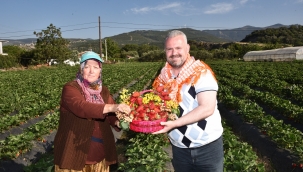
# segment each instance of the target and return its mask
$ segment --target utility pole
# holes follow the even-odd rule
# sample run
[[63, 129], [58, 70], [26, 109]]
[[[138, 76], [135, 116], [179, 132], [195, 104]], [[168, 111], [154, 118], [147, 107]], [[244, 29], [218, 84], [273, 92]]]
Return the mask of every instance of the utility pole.
[[106, 38], [105, 40], [105, 50], [106, 62], [107, 60], [107, 49]]
[[[99, 40], [100, 54], [101, 59], [102, 57], [102, 46], [101, 33], [101, 23], [100, 16], [98, 17], [99, 21]], [[107, 60], [107, 59], [106, 58], [106, 60]]]

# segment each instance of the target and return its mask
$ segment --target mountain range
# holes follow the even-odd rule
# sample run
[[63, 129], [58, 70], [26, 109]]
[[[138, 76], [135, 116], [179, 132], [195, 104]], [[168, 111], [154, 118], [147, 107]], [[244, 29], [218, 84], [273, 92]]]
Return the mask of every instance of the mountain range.
[[[184, 32], [187, 36], [189, 40], [217, 43], [230, 42], [238, 42], [244, 39], [248, 35], [252, 32], [256, 30], [260, 30], [270, 28], [289, 27], [286, 25], [276, 24], [271, 26], [263, 27], [256, 27], [247, 25], [243, 27], [231, 29], [206, 30], [197, 30], [189, 28], [185, 28], [177, 29]], [[163, 42], [165, 37], [169, 30], [165, 31], [143, 30], [138, 30], [120, 34], [114, 36], [103, 38], [104, 40], [109, 38], [118, 43], [118, 45], [133, 44], [151, 44], [161, 46], [163, 46]], [[8, 39], [9, 42], [2, 44], [5, 45], [15, 45], [35, 43], [38, 38], [29, 38], [25, 39]], [[70, 38], [65, 38], [76, 44], [90, 42], [95, 42], [99, 40], [90, 39]]]

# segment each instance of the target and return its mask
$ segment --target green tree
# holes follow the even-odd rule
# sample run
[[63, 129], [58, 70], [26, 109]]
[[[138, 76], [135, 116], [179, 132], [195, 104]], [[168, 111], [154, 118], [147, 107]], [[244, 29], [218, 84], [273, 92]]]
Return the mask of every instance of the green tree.
[[10, 56], [14, 56], [16, 60], [16, 63], [20, 63], [22, 54], [26, 51], [25, 50], [17, 46], [13, 45], [6, 45], [8, 46], [3, 46], [3, 52], [4, 52], [10, 55]]
[[36, 44], [36, 48], [34, 56], [34, 60], [39, 62], [40, 63], [45, 63], [50, 61], [50, 59], [55, 59], [59, 62], [63, 62], [65, 60], [70, 58], [71, 56], [71, 51], [68, 47], [69, 43], [69, 41], [63, 38], [62, 37], [60, 28], [55, 28], [57, 27], [52, 24], [50, 24], [47, 28], [46, 30], [42, 30], [41, 32], [36, 32], [35, 30], [34, 34], [38, 37]]
[[142, 57], [144, 53], [146, 53], [150, 51], [159, 50], [159, 48], [157, 46], [153, 45], [145, 44], [143, 44], [139, 46], [138, 51], [139, 57]]
[[165, 59], [165, 52], [162, 50], [152, 50], [154, 51], [149, 51], [142, 54], [142, 56], [140, 56], [138, 60], [141, 62], [152, 61], [164, 61]]
[[121, 49], [121, 51], [127, 51], [125, 52], [132, 51], [138, 51], [139, 46], [137, 45], [139, 44], [128, 44], [124, 45]]
[[[107, 56], [110, 57], [115, 57], [116, 54], [119, 54], [120, 50], [120, 48], [117, 42], [113, 41], [111, 38], [107, 38], [103, 44], [102, 42], [102, 52], [105, 56], [106, 55], [105, 52], [106, 50], [107, 52]], [[106, 45], [106, 49], [105, 47]]]

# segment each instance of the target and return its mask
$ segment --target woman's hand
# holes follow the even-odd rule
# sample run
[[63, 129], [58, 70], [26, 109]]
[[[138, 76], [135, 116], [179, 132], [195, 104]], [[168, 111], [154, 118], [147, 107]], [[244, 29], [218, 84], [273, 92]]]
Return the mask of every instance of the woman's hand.
[[123, 104], [118, 104], [117, 109], [116, 107], [116, 112], [118, 112], [118, 111], [123, 113], [128, 114], [131, 112], [131, 109], [129, 105]]
[[121, 121], [117, 120], [116, 119], [115, 124], [118, 128], [121, 128], [120, 123], [120, 122]]
[[130, 106], [125, 104], [105, 104], [104, 108], [103, 113], [116, 112], [120, 112], [128, 114], [131, 112]]

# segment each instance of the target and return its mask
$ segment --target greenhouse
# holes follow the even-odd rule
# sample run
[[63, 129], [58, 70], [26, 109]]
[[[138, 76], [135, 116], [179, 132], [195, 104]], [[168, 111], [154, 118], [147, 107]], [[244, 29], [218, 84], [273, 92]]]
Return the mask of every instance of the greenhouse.
[[246, 53], [243, 58], [245, 62], [246, 61], [288, 61], [299, 60], [303, 60], [303, 46], [299, 46], [301, 47], [290, 47], [277, 49], [260, 51], [251, 51]]

